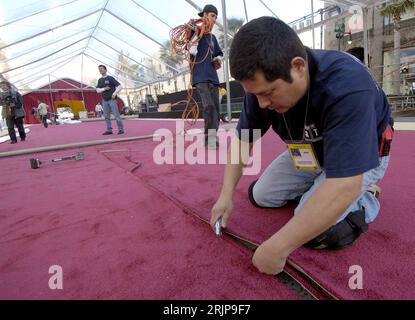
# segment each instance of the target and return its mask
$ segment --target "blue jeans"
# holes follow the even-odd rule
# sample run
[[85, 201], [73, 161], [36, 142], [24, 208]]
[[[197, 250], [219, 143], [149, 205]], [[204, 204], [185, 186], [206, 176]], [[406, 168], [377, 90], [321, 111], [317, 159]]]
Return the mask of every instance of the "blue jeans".
[[[288, 151], [286, 151], [280, 155], [269, 165], [253, 187], [252, 194], [256, 203], [261, 206], [266, 207], [283, 207], [288, 201], [301, 197], [301, 199], [295, 210], [294, 215], [298, 213], [306, 201], [326, 178], [324, 170], [306, 171], [296, 170]], [[366, 223], [372, 222], [377, 216], [380, 209], [380, 205], [378, 200], [373, 193], [367, 192], [368, 187], [382, 179], [388, 166], [390, 157], [388, 156], [379, 158], [380, 162], [379, 166], [364, 173], [363, 177], [362, 192], [360, 196], [341, 216], [336, 223], [340, 222], [351, 212], [361, 210], [364, 206]]]
[[117, 123], [118, 129], [120, 131], [124, 131], [124, 127], [121, 118], [118, 108], [117, 104], [117, 100], [111, 100], [107, 101], [103, 100], [102, 103], [107, 129], [108, 132], [112, 132], [111, 117], [110, 119], [111, 111], [114, 115]]

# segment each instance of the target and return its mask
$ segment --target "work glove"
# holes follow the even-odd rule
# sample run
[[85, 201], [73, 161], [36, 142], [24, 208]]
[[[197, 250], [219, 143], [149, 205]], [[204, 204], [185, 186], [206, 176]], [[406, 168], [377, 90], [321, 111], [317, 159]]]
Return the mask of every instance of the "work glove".
[[198, 52], [197, 48], [198, 46], [198, 42], [197, 42], [191, 46], [190, 45], [189, 52], [189, 53], [194, 56], [196, 56]]
[[220, 69], [222, 64], [222, 56], [219, 56], [215, 57], [212, 61], [213, 64], [216, 70]]

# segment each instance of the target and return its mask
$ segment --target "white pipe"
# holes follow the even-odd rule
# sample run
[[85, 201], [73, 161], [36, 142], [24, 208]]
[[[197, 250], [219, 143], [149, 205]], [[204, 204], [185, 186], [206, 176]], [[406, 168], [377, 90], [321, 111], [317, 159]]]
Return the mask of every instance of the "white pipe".
[[156, 135], [143, 135], [145, 136], [140, 136], [124, 138], [116, 139], [98, 140], [82, 142], [67, 144], [52, 146], [34, 148], [14, 151], [9, 151], [0, 153], [0, 158], [2, 158], [22, 155], [38, 153], [43, 152], [63, 150], [75, 148], [79, 148], [93, 146], [98, 145], [111, 144], [121, 142], [126, 142], [140, 140], [148, 139], [158, 136]]

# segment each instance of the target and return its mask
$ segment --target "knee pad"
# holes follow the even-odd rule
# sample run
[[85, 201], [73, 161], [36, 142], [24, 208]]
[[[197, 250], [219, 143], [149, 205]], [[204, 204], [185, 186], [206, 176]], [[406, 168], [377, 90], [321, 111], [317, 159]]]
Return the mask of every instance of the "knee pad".
[[332, 249], [340, 249], [349, 246], [363, 233], [368, 229], [368, 225], [365, 220], [365, 211], [363, 207], [362, 210], [351, 212], [346, 218], [330, 228], [320, 235], [303, 245], [308, 248], [325, 249], [323, 248]]

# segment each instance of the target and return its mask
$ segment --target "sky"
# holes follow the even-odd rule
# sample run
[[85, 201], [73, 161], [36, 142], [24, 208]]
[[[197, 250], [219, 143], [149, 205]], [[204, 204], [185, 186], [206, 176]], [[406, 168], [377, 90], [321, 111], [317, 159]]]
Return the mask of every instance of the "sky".
[[[108, 65], [118, 58], [120, 50], [127, 52], [136, 63], [149, 55], [155, 55], [159, 49], [169, 38], [170, 29], [186, 22], [191, 18], [198, 18], [196, 9], [184, 0], [109, 0], [106, 9], [111, 12], [99, 12], [108, 0], [0, 0], [0, 36], [3, 42], [9, 44], [26, 38], [38, 33], [53, 29], [53, 31], [4, 49], [6, 56], [14, 59], [3, 61], [0, 65], [0, 71], [16, 69], [7, 73], [11, 81], [16, 81], [19, 87], [25, 85], [36, 87], [48, 82], [48, 73], [52, 74], [52, 79], [66, 77], [86, 81], [99, 78], [97, 65], [103, 63]], [[273, 15], [261, 2], [265, 3], [278, 17], [287, 23], [311, 13], [311, 0], [246, 0], [247, 11], [249, 20], [265, 15]], [[227, 17], [245, 19], [244, 0], [226, 0]], [[223, 23], [221, 0], [193, 0], [200, 8], [209, 3], [215, 5], [219, 11], [218, 22]], [[3, 25], [20, 17], [32, 14], [51, 7], [50, 10], [8, 25]], [[305, 44], [312, 47], [311, 32], [300, 36]], [[92, 14], [83, 19], [59, 28], [55, 27], [88, 14]], [[34, 60], [39, 60], [52, 53], [56, 53], [34, 64], [18, 68]], [[314, 0], [315, 11], [324, 5], [323, 1]], [[83, 52], [87, 54], [83, 60], [75, 55]], [[316, 47], [319, 46], [319, 36], [316, 32]], [[89, 40], [89, 36], [93, 30], [95, 38]], [[113, 15], [119, 16], [126, 24]], [[114, 49], [109, 48], [106, 44], [110, 44]], [[85, 75], [81, 78], [81, 69]], [[157, 18], [147, 12], [152, 12]], [[32, 49], [37, 49], [29, 54]], [[68, 47], [61, 51], [62, 47]]]

